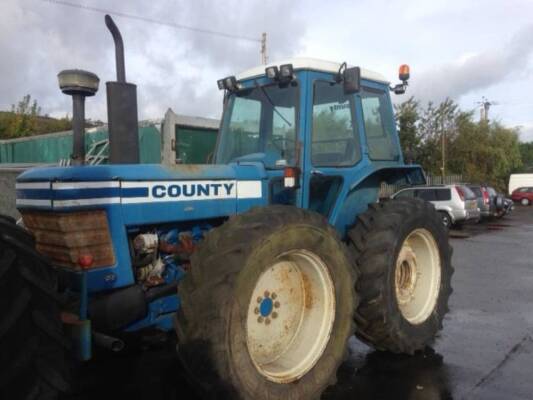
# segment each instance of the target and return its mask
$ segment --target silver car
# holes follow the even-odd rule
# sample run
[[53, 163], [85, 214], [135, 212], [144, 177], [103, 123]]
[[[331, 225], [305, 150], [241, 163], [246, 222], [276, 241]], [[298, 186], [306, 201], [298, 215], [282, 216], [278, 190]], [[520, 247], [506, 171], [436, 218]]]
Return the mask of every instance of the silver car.
[[443, 224], [447, 227], [457, 224], [461, 224], [467, 222], [477, 222], [480, 218], [480, 210], [478, 207], [476, 194], [467, 187], [463, 185], [436, 185], [434, 186], [421, 186], [405, 188], [400, 190], [391, 196], [392, 198], [409, 197], [416, 197], [431, 202], [435, 207], [441, 216]]

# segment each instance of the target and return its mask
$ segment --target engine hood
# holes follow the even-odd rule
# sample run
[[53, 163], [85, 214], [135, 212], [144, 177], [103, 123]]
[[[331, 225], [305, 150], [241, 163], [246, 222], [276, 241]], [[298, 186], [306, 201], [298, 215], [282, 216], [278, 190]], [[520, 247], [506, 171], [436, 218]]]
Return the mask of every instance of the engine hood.
[[226, 165], [201, 164], [177, 165], [170, 167], [154, 164], [134, 164], [85, 166], [73, 167], [41, 167], [28, 170], [17, 177], [17, 182], [39, 182], [48, 181], [53, 182], [58, 181], [62, 182], [77, 181], [138, 181], [172, 180], [181, 179], [187, 180], [202, 179], [262, 179], [267, 177], [262, 163], [248, 163], [238, 163]]
[[29, 211], [39, 209], [62, 211], [97, 208], [108, 208], [112, 211], [119, 207], [127, 223], [150, 223], [174, 220], [186, 220], [217, 217], [231, 215], [256, 205], [265, 204], [267, 175], [263, 163], [242, 162], [226, 165], [178, 165], [171, 167], [147, 164], [36, 168], [25, 172], [17, 178], [17, 208], [22, 211]]

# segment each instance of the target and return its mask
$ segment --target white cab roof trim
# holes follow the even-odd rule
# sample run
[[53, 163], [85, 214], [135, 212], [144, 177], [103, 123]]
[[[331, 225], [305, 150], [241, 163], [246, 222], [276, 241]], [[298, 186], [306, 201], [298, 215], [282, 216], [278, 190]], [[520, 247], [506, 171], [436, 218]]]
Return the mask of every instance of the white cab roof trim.
[[[260, 76], [265, 74], [265, 68], [269, 66], [278, 66], [285, 64], [292, 64], [295, 70], [306, 69], [317, 71], [336, 73], [339, 69], [341, 63], [317, 59], [311, 58], [294, 58], [292, 59], [284, 60], [277, 62], [270, 63], [267, 65], [261, 65], [247, 70], [241, 73], [236, 76], [237, 80], [242, 80]], [[361, 77], [368, 80], [377, 81], [388, 84], [390, 83], [384, 76], [376, 72], [361, 68]]]

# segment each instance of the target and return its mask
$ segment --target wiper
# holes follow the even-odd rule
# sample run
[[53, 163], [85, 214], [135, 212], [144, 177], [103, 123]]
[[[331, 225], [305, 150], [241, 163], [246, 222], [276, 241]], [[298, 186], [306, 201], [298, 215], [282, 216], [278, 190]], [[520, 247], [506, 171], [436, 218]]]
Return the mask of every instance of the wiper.
[[258, 81], [254, 81], [255, 87], [260, 89], [261, 92], [265, 98], [270, 104], [273, 108], [273, 111], [289, 125], [289, 127], [292, 127], [292, 125], [276, 108], [276, 107], [271, 99], [268, 95], [266, 91], [263, 86], [259, 85]]

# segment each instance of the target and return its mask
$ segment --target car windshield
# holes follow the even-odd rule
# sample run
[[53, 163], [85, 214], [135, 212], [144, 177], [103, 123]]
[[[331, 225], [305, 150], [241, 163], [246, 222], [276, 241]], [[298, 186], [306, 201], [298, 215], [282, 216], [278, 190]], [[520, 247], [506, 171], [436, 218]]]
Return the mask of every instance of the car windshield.
[[224, 164], [241, 159], [246, 160], [262, 160], [267, 167], [275, 167], [293, 163], [295, 159], [297, 116], [298, 88], [295, 83], [284, 87], [277, 85], [262, 86], [256, 85], [251, 88], [239, 91], [230, 95], [221, 128], [219, 146], [217, 152], [216, 162]]

